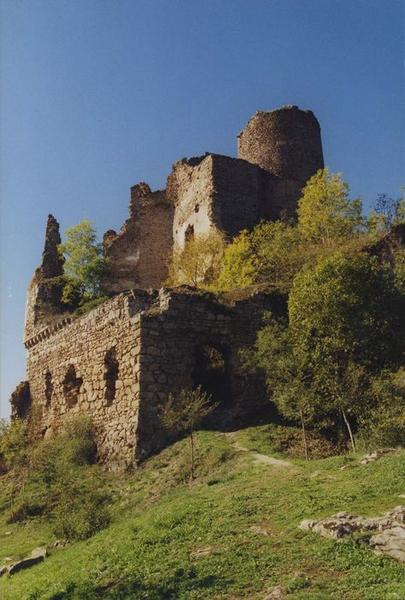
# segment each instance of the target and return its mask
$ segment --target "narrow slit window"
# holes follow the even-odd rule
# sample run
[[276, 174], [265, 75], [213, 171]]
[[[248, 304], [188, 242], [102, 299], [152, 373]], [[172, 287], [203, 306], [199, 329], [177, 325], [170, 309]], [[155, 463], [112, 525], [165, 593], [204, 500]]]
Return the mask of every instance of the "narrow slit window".
[[45, 378], [45, 405], [47, 408], [51, 405], [53, 393], [53, 384], [52, 375], [49, 369], [46, 373]]
[[74, 365], [70, 365], [63, 381], [63, 392], [66, 403], [68, 407], [72, 407], [77, 404], [79, 394], [81, 386], [83, 382], [82, 378], [76, 376], [76, 371]]
[[119, 364], [116, 355], [116, 348], [111, 348], [105, 355], [104, 362], [105, 370], [104, 374], [105, 384], [105, 398], [107, 402], [107, 405], [111, 405], [115, 398], [116, 392], [116, 383], [118, 378]]

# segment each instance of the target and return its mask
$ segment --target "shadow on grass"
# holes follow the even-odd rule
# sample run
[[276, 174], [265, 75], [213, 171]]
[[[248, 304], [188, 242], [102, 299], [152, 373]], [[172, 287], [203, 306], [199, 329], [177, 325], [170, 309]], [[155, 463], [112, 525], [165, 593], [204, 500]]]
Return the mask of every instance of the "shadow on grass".
[[[69, 583], [65, 591], [56, 593], [49, 600], [96, 600], [100, 599], [115, 600], [162, 600], [177, 600], [186, 592], [201, 590], [209, 590], [210, 588], [223, 589], [232, 582], [220, 577], [212, 575], [204, 576], [198, 576], [192, 566], [189, 570], [179, 569], [170, 577], [163, 581], [157, 582], [145, 582], [138, 578], [125, 581], [119, 581], [111, 579], [102, 584], [93, 583], [81, 584]], [[31, 600], [35, 600], [35, 596], [31, 596]]]

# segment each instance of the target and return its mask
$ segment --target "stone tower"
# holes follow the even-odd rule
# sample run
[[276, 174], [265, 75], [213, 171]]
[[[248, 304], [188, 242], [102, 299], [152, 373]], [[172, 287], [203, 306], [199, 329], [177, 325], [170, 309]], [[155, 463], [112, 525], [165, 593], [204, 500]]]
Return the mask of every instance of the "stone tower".
[[275, 196], [279, 196], [279, 203], [289, 210], [294, 209], [302, 188], [308, 179], [324, 166], [320, 127], [318, 121], [312, 111], [299, 109], [296, 105], [288, 105], [269, 112], [258, 111], [249, 121], [238, 137], [238, 157], [257, 165], [278, 178], [281, 183]]

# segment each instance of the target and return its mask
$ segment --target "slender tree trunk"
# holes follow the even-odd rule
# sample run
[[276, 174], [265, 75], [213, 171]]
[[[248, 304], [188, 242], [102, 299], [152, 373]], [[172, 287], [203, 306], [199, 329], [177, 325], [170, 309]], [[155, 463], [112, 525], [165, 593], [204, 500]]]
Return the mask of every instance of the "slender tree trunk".
[[348, 430], [349, 435], [353, 452], [354, 453], [356, 452], [356, 448], [355, 443], [350, 424], [346, 416], [345, 412], [343, 408], [341, 408], [342, 415], [345, 423]]
[[302, 428], [303, 438], [305, 454], [305, 459], [308, 460], [308, 449], [306, 435], [305, 425], [302, 411], [300, 411], [301, 422]]
[[194, 480], [194, 442], [193, 431], [191, 431], [190, 436], [190, 447], [191, 469], [190, 476], [191, 480]]

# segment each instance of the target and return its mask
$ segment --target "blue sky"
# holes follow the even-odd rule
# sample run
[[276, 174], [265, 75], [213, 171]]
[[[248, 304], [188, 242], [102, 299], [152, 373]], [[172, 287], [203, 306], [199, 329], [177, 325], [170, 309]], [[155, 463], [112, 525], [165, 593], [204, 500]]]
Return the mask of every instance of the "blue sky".
[[34, 269], [40, 262], [47, 213], [55, 214], [63, 230], [86, 217], [94, 221], [100, 234], [111, 227], [117, 229], [127, 216], [129, 187], [142, 179], [155, 188], [163, 187], [174, 160], [208, 151], [236, 155], [236, 135], [254, 112], [290, 103], [314, 110], [321, 124], [326, 164], [334, 171], [342, 171], [354, 195], [360, 195], [368, 208], [382, 191], [397, 196], [404, 181], [404, 2], [395, 0], [0, 0], [1, 119], [0, 160], [1, 211], [0, 266], [1, 386], [0, 411], [7, 416], [9, 393], [24, 376], [23, 320], [26, 288]]

